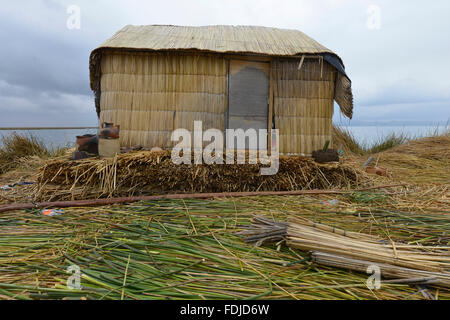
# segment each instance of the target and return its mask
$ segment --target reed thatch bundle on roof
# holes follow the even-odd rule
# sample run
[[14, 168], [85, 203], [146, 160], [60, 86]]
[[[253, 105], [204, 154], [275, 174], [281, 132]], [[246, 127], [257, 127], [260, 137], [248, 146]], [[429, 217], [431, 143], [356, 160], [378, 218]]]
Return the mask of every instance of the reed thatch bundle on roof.
[[203, 121], [203, 130], [213, 128], [223, 130], [244, 125], [243, 129], [251, 128], [280, 129], [280, 152], [286, 154], [301, 154], [310, 155], [312, 151], [323, 146], [326, 140], [331, 140], [331, 124], [334, 100], [340, 105], [342, 113], [351, 118], [353, 106], [351, 83], [344, 70], [342, 60], [334, 53], [300, 31], [248, 26], [219, 26], [197, 27], [155, 26], [126, 26], [92, 53], [90, 59], [91, 87], [96, 96], [96, 107], [101, 122], [113, 122], [121, 125], [121, 145], [126, 146], [135, 146], [171, 148], [170, 134], [176, 128], [192, 129], [194, 119]]

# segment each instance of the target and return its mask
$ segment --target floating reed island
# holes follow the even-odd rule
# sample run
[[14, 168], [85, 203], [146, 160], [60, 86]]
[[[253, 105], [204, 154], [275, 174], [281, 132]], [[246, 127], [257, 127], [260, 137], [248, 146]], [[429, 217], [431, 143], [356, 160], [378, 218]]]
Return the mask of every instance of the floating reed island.
[[[302, 196], [211, 199], [167, 199], [122, 205], [82, 208], [65, 208], [63, 215], [52, 217], [41, 216], [40, 209], [4, 212], [0, 217], [0, 298], [5, 299], [353, 299], [423, 299], [422, 291], [404, 282], [404, 277], [396, 275], [394, 280], [382, 280], [380, 290], [372, 290], [366, 287], [367, 272], [348, 272], [350, 261], [339, 267], [327, 265], [336, 262], [329, 257], [330, 253], [316, 254], [311, 258], [307, 251], [275, 242], [259, 246], [245, 242], [236, 234], [252, 227], [252, 218], [259, 215], [270, 217], [270, 221], [291, 222], [289, 217], [300, 216], [313, 222], [346, 231], [347, 235], [357, 233], [356, 239], [348, 237], [347, 244], [352, 246], [368, 238], [392, 239], [397, 245], [450, 246], [448, 206], [438, 200], [446, 191], [433, 188], [419, 192], [390, 194], [377, 192], [362, 192], [349, 195], [332, 195], [340, 202], [332, 207], [321, 204], [322, 200], [333, 199], [329, 196]], [[67, 268], [74, 264], [79, 265], [81, 274], [81, 290], [67, 288]], [[450, 299], [450, 290], [443, 288], [436, 289], [429, 285], [428, 290], [434, 299]], [[316, 228], [313, 235], [322, 234], [321, 229]], [[401, 257], [405, 249], [398, 247], [398, 252]], [[336, 244], [321, 241], [320, 246]]]
[[260, 169], [267, 166], [260, 163], [256, 164], [173, 164], [170, 151], [151, 152], [147, 151], [137, 151], [118, 155], [112, 159], [91, 158], [78, 161], [72, 161], [68, 159], [52, 160], [47, 162], [38, 173], [36, 189], [36, 201], [86, 199], [149, 194], [211, 192], [268, 191], [285, 191], [319, 189], [350, 188], [360, 186], [372, 186], [372, 180], [368, 178], [366, 174], [350, 165], [338, 163], [319, 164], [308, 158], [296, 157], [280, 157], [278, 174], [265, 176], [260, 174]]

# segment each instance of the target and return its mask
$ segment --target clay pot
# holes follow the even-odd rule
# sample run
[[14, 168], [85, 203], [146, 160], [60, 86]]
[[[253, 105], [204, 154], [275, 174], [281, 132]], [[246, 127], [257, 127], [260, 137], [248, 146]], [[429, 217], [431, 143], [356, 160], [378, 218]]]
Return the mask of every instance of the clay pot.
[[98, 135], [87, 134], [85, 135], [76, 137], [77, 150], [86, 152], [90, 154], [98, 154]]
[[101, 124], [101, 128], [109, 128], [114, 126], [114, 125], [113, 123], [109, 123], [105, 122]]
[[87, 135], [80, 136], [76, 136], [76, 143], [78, 146], [82, 146], [84, 145], [94, 137], [96, 135], [89, 134], [85, 134]]

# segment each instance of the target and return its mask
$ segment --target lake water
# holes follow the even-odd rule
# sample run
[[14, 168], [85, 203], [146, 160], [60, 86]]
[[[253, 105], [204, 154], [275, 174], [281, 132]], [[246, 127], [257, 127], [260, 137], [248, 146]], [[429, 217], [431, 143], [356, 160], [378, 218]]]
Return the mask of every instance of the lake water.
[[[441, 133], [449, 129], [444, 126], [435, 127], [437, 126], [346, 126], [358, 141], [362, 143], [371, 144], [393, 133], [402, 133], [410, 137], [423, 137], [433, 135], [436, 130]], [[68, 146], [74, 146], [76, 137], [77, 135], [90, 134], [95, 134], [97, 130], [89, 128], [87, 129], [77, 129], [25, 130], [13, 130], [20, 134], [31, 134], [38, 137], [43, 140], [45, 144], [51, 147]], [[0, 130], [0, 137], [11, 134], [12, 130]]]

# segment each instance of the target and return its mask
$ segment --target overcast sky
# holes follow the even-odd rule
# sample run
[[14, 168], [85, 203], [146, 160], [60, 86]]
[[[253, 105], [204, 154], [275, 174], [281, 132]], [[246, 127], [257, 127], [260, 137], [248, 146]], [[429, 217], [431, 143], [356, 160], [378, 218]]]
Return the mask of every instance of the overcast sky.
[[[355, 100], [354, 119], [351, 123], [394, 121], [401, 123], [421, 122], [429, 124], [449, 121], [450, 114], [450, 0], [421, 1], [313, 0], [307, 1], [230, 0], [148, 1], [129, 0], [125, 1], [100, 0], [96, 1], [58, 0], [23, 0], [19, 1], [2, 1], [0, 11], [0, 127], [25, 126], [97, 126], [93, 95], [90, 90], [88, 63], [90, 52], [127, 24], [142, 25], [146, 24], [205, 25], [223, 24], [232, 25], [257, 25], [301, 30], [341, 56], [352, 81]], [[66, 24], [70, 15], [67, 11], [70, 4], [80, 7], [80, 29], [69, 29]], [[337, 113], [335, 121], [341, 121]]]

